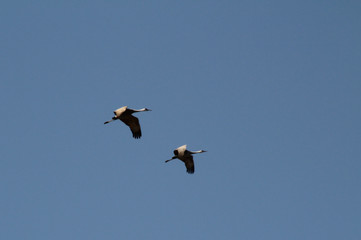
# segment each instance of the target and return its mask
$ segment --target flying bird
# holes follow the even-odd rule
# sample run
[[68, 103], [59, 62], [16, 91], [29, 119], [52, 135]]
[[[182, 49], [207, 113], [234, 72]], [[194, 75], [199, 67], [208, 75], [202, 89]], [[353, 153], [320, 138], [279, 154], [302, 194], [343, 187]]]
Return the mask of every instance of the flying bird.
[[194, 151], [190, 151], [186, 150], [187, 145], [184, 145], [180, 147], [173, 151], [174, 152], [174, 156], [170, 159], [165, 161], [166, 163], [170, 161], [178, 158], [180, 160], [185, 163], [187, 173], [192, 174], [193, 174], [195, 170], [193, 158], [192, 154], [194, 154], [206, 152], [205, 150]]
[[144, 108], [137, 110], [128, 108], [127, 106], [124, 106], [114, 111], [114, 115], [116, 115], [110, 120], [103, 123], [106, 124], [115, 120], [119, 119], [129, 127], [132, 133], [134, 138], [138, 139], [142, 136], [141, 129], [138, 118], [133, 116], [132, 114], [138, 112], [151, 111], [150, 109]]

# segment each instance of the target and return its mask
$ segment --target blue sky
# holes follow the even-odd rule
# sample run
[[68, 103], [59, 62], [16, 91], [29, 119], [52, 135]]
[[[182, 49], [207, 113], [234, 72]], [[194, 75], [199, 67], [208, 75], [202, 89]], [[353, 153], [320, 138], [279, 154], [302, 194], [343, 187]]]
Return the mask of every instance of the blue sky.
[[[0, 239], [272, 239], [360, 239], [361, 235], [361, 162], [361, 65], [361, 4], [357, 1], [108, 1], [36, 1], [3, 1], [0, 5], [1, 52], [0, 91], [1, 108]], [[133, 139], [128, 128], [120, 122], [103, 125], [112, 115], [113, 110], [124, 105], [134, 108], [151, 108], [152, 112], [138, 113], [143, 133], [142, 139]], [[204, 149], [209, 151], [195, 156], [195, 175], [188, 175], [181, 161], [163, 162], [172, 156], [173, 150], [185, 143], [192, 150]]]

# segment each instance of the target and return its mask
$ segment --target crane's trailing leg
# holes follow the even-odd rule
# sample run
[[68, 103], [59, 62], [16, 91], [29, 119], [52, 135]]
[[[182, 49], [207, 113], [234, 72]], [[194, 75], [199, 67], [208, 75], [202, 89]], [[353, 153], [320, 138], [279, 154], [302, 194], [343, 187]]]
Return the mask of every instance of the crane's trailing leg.
[[116, 117], [114, 117], [110, 120], [103, 123], [106, 124], [107, 124], [117, 119]]
[[177, 158], [178, 157], [174, 156], [170, 159], [165, 161], [165, 163], [166, 163], [172, 160], [177, 159]]

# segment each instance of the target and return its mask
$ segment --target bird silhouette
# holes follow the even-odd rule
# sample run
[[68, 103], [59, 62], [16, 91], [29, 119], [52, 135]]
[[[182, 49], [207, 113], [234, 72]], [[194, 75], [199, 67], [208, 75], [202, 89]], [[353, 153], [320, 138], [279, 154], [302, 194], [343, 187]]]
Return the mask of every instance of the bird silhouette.
[[115, 120], [119, 119], [129, 127], [132, 133], [134, 138], [138, 139], [142, 136], [141, 129], [138, 118], [133, 116], [132, 114], [138, 112], [151, 111], [150, 109], [144, 108], [137, 110], [128, 108], [127, 106], [124, 106], [114, 111], [114, 115], [116, 115], [110, 120], [103, 123], [107, 124]]
[[187, 145], [183, 145], [173, 151], [174, 152], [174, 156], [170, 159], [165, 161], [166, 163], [172, 160], [177, 159], [181, 160], [185, 164], [187, 173], [192, 174], [193, 174], [195, 170], [193, 158], [192, 154], [194, 154], [206, 152], [205, 150], [193, 151], [189, 151], [186, 149]]

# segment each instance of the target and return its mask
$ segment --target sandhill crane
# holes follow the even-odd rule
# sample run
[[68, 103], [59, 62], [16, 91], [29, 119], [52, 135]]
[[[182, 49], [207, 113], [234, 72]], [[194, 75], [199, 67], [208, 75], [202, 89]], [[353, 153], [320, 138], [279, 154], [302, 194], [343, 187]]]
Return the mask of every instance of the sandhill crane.
[[194, 151], [190, 151], [186, 150], [187, 145], [184, 145], [174, 150], [174, 156], [170, 159], [165, 161], [166, 163], [170, 161], [178, 158], [180, 160], [185, 163], [186, 169], [187, 169], [187, 173], [192, 174], [193, 174], [195, 170], [193, 158], [192, 154], [194, 154], [206, 152], [205, 150]]
[[137, 112], [150, 111], [152, 110], [145, 108], [144, 108], [137, 110], [131, 109], [126, 106], [124, 106], [120, 108], [115, 110], [114, 112], [115, 116], [110, 120], [103, 123], [106, 124], [115, 120], [119, 119], [129, 127], [132, 133], [134, 138], [140, 138], [142, 134], [141, 133], [141, 129], [138, 118], [133, 116], [132, 114]]

